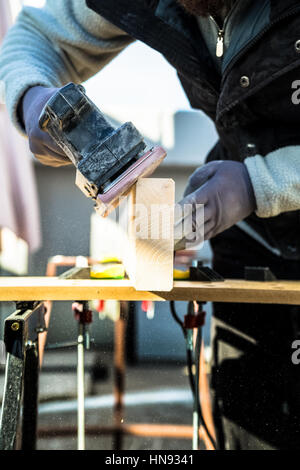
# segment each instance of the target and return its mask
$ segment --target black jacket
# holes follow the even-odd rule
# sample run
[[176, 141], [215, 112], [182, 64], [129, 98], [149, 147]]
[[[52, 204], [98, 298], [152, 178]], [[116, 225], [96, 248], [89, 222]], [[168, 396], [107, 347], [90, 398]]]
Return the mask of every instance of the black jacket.
[[[259, 33], [255, 36], [230, 60], [221, 77], [216, 69], [199, 29], [196, 19], [185, 13], [175, 0], [87, 0], [87, 5], [130, 35], [160, 52], [176, 69], [181, 82], [193, 108], [203, 110], [215, 123], [220, 139], [208, 157], [208, 161], [222, 159], [241, 161], [248, 157], [257, 154], [264, 156], [274, 150], [290, 145], [300, 145], [300, 107], [292, 103], [292, 83], [296, 80], [300, 80], [300, 2], [296, 0], [270, 0], [270, 16], [267, 23]], [[283, 257], [287, 259], [300, 259], [300, 210], [265, 219], [259, 218], [254, 214], [247, 219], [248, 223], [265, 238], [267, 242], [281, 251]]]

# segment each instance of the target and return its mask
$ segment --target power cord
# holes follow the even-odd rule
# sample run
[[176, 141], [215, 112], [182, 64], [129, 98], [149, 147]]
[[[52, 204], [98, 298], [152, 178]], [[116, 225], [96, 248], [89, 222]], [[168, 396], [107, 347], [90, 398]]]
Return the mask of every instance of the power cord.
[[[170, 307], [171, 313], [175, 321], [180, 327], [183, 333], [186, 343], [187, 362], [189, 381], [193, 397], [194, 403], [193, 416], [194, 414], [194, 425], [196, 422], [197, 432], [197, 441], [199, 434], [199, 425], [201, 424], [205, 430], [208, 437], [214, 449], [217, 450], [217, 445], [208, 428], [205, 421], [202, 410], [200, 398], [199, 380], [200, 376], [200, 363], [202, 339], [202, 326], [197, 326], [197, 334], [195, 350], [193, 344], [193, 328], [187, 328], [184, 323], [177, 314], [174, 301], [170, 301]], [[188, 309], [188, 316], [194, 315], [194, 306], [193, 302], [189, 302]], [[195, 375], [193, 372], [193, 365], [195, 368]], [[196, 443], [196, 439], [194, 435], [194, 444]]]

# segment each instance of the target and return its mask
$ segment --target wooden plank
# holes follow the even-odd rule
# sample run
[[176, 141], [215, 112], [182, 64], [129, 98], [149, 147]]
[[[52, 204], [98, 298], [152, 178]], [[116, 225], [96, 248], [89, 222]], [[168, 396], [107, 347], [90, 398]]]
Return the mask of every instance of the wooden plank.
[[255, 282], [235, 280], [228, 280], [223, 283], [210, 283], [183, 281], [174, 282], [174, 286], [171, 292], [158, 292], [136, 291], [132, 285], [131, 281], [125, 280], [116, 281], [106, 280], [64, 280], [49, 277], [35, 278], [28, 277], [22, 278], [15, 277], [9, 278], [0, 276], [0, 301], [63, 300], [73, 301], [79, 298], [83, 300], [93, 300], [97, 299], [110, 300], [126, 300], [131, 301], [152, 300], [157, 301], [174, 300], [183, 301], [190, 300], [245, 303], [256, 303], [300, 305], [300, 281]]
[[128, 254], [130, 261], [124, 263], [130, 278], [137, 291], [154, 291], [159, 289], [161, 291], [170, 291], [173, 287], [174, 236], [174, 216], [175, 194], [175, 182], [171, 179], [145, 178], [141, 178], [132, 190], [130, 195], [131, 199], [129, 210], [129, 222], [128, 233], [130, 244], [130, 251]]
[[100, 259], [106, 256], [115, 256], [122, 260], [127, 274], [136, 290], [145, 291], [170, 291], [173, 285], [174, 235], [174, 219], [175, 185], [174, 181], [170, 179], [146, 178], [141, 178], [132, 189], [127, 199], [125, 198], [121, 206], [122, 214], [122, 222], [118, 223], [112, 219], [104, 219], [97, 216], [92, 217], [92, 228], [91, 249], [93, 257]]
[[75, 267], [68, 270], [59, 276], [60, 279], [90, 279], [91, 277], [91, 268], [89, 267], [81, 268]]

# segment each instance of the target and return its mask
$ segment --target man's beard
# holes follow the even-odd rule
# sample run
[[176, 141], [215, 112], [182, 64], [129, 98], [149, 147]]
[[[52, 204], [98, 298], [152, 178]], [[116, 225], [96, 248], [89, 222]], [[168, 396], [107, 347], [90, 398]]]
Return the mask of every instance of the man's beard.
[[178, 0], [178, 3], [182, 5], [185, 10], [190, 13], [197, 16], [206, 16], [210, 15], [217, 14], [221, 11], [224, 6], [228, 5], [228, 0]]

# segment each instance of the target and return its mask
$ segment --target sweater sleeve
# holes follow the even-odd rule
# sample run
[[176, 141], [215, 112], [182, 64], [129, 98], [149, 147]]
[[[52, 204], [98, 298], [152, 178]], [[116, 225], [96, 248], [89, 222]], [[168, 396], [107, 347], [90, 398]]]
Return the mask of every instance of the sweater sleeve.
[[254, 189], [257, 205], [257, 215], [262, 218], [267, 218], [276, 216], [284, 212], [300, 210], [300, 146], [291, 146], [278, 149], [264, 157], [257, 155], [253, 157], [249, 157], [245, 161], [251, 180]]
[[60, 87], [71, 81], [78, 83], [85, 81], [100, 70], [128, 45], [133, 42], [132, 38], [91, 10], [86, 5], [85, 0], [47, 0], [45, 7], [41, 9], [29, 7], [24, 7], [15, 24], [9, 31], [2, 45], [0, 53], [0, 87], [12, 120], [21, 132], [25, 132], [18, 118], [17, 110], [19, 102], [28, 88], [38, 85], [48, 87]]

